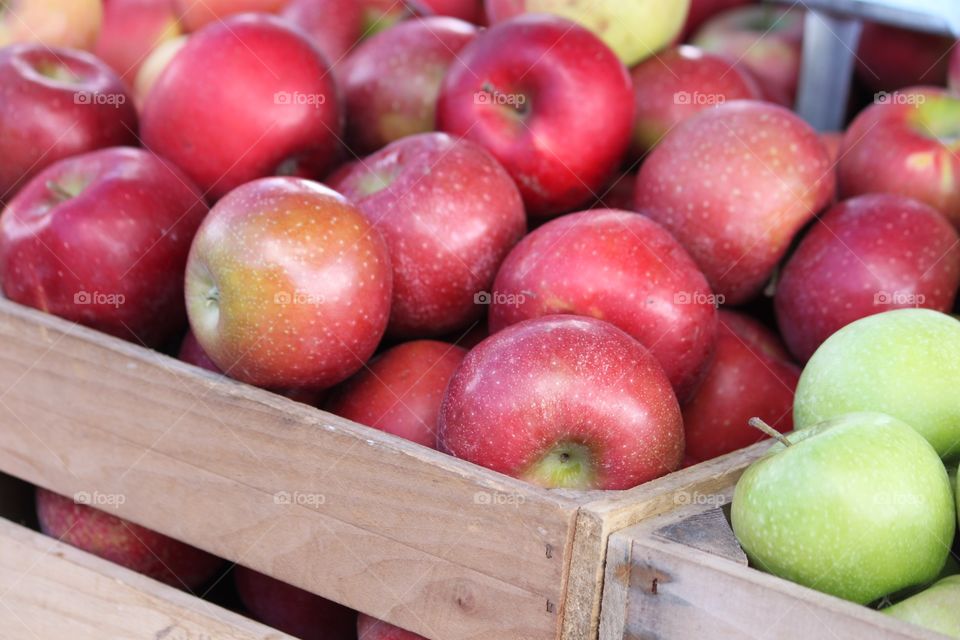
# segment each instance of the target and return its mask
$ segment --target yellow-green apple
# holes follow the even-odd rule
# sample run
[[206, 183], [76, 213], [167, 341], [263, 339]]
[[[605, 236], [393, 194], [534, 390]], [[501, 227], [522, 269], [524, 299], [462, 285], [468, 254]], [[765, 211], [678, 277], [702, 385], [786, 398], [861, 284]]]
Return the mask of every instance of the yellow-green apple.
[[502, 260], [526, 230], [522, 201], [514, 184], [502, 167], [480, 146], [439, 133], [428, 133], [401, 139], [357, 164], [330, 184], [358, 206], [382, 234], [390, 250], [393, 267], [394, 294], [388, 334], [397, 337], [437, 336], [466, 328], [480, 318], [484, 307], [477, 300], [488, 292]]
[[705, 22], [690, 43], [708, 52], [724, 56], [747, 69], [756, 77], [767, 99], [787, 107], [793, 107], [796, 95], [801, 65], [804, 12], [792, 7], [787, 8], [767, 5], [740, 7], [723, 12]]
[[362, 37], [369, 37], [394, 26], [401, 21], [414, 16], [420, 16], [433, 15], [433, 11], [417, 0], [353, 0], [362, 6]]
[[494, 333], [523, 320], [554, 314], [588, 315], [612, 323], [646, 346], [660, 363], [681, 402], [686, 401], [703, 378], [714, 349], [717, 333], [717, 300], [694, 261], [668, 231], [648, 218], [632, 212], [602, 209], [570, 214], [549, 222], [526, 236], [508, 255], [497, 274], [491, 294], [490, 329]]
[[447, 70], [458, 54], [476, 35], [476, 27], [458, 19], [442, 17], [426, 17], [402, 22], [365, 40], [349, 54], [337, 71], [342, 83], [347, 115], [347, 142], [355, 154], [367, 154], [406, 136], [436, 130], [436, 107], [441, 83]]
[[912, 199], [889, 194], [870, 194], [845, 201], [833, 207], [819, 219], [805, 236], [782, 270], [775, 294], [775, 304], [779, 328], [790, 350], [799, 361], [805, 362], [824, 341], [842, 327], [862, 317], [899, 308], [922, 307], [947, 312], [952, 310], [960, 280], [960, 238], [947, 219], [935, 209]]
[[309, 177], [321, 175], [335, 163], [340, 127], [340, 111], [335, 84], [321, 53], [300, 30], [271, 15], [251, 14], [220, 21], [191, 35], [162, 71], [146, 97], [141, 118], [141, 135], [145, 145], [178, 165], [215, 199], [251, 180], [275, 174]]
[[4, 0], [0, 5], [0, 47], [15, 43], [35, 42], [50, 47], [63, 47], [90, 50], [96, 41], [103, 17], [103, 0]]
[[953, 638], [960, 638], [960, 611], [957, 607], [957, 603], [960, 599], [960, 575], [951, 575], [937, 582], [921, 592], [882, 610], [883, 613]]
[[359, 614], [357, 622], [357, 635], [360, 640], [427, 640], [421, 636], [395, 626], [364, 614]]
[[449, 383], [439, 414], [439, 449], [479, 465], [544, 487], [586, 489], [628, 489], [679, 468], [683, 455], [683, 426], [679, 407], [663, 368], [644, 346], [613, 325], [593, 318], [559, 315], [526, 320], [498, 332], [470, 351]]
[[183, 47], [189, 39], [188, 35], [181, 35], [165, 41], [151, 51], [143, 61], [138, 70], [132, 86], [134, 101], [138, 111], [142, 111], [147, 96], [161, 74], [166, 68], [174, 57]]
[[103, 147], [136, 144], [137, 116], [133, 104], [116, 74], [100, 60], [87, 53], [35, 44], [22, 44], [0, 49], [0, 135], [0, 201], [8, 201], [29, 179], [54, 162]]
[[362, 4], [356, 0], [290, 0], [280, 14], [284, 19], [294, 24], [307, 33], [315, 44], [325, 56], [334, 74], [339, 75], [342, 62], [346, 55], [360, 40], [362, 33], [362, 19], [363, 15]]
[[690, 46], [681, 46], [665, 51], [631, 69], [636, 106], [633, 139], [634, 151], [638, 156], [651, 149], [679, 123], [700, 112], [734, 100], [763, 98], [759, 86], [750, 74], [723, 58]]
[[798, 583], [863, 605], [899, 590], [933, 580], [944, 566], [957, 525], [952, 492], [945, 468], [933, 448], [906, 423], [881, 413], [863, 412], [843, 415], [783, 438], [790, 445], [775, 444], [769, 453], [747, 469], [734, 490], [731, 516], [734, 533], [755, 567]]
[[304, 640], [355, 640], [356, 613], [336, 603], [266, 575], [238, 565], [234, 571], [234, 582], [241, 602], [255, 618], [283, 632]]
[[293, 177], [260, 178], [235, 190], [215, 204], [194, 239], [187, 266], [186, 297], [190, 325], [200, 345], [220, 370], [239, 380], [267, 388], [322, 389], [348, 378], [370, 358], [382, 336], [389, 317], [392, 282], [390, 259], [384, 241], [362, 214], [341, 195], [317, 183]]
[[934, 85], [943, 86], [946, 78], [950, 52], [955, 43], [954, 39], [867, 21], [863, 28], [856, 59], [856, 72], [861, 82], [872, 91], [894, 91], [907, 87], [919, 85]]
[[222, 560], [201, 550], [111, 514], [92, 505], [107, 509], [114, 508], [125, 499], [122, 495], [80, 492], [72, 499], [38, 487], [36, 493], [37, 516], [43, 533], [85, 551], [175, 587], [188, 590], [195, 590], [212, 578], [223, 564]]
[[814, 130], [796, 115], [774, 104], [752, 101], [734, 101], [699, 114], [682, 123], [652, 150], [638, 173], [636, 209], [664, 225], [684, 245], [705, 274], [714, 292], [723, 296], [726, 303], [740, 304], [760, 293], [796, 235], [834, 197], [835, 179], [827, 152]]
[[691, 0], [690, 7], [685, 25], [680, 38], [681, 43], [687, 41], [693, 34], [697, 32], [702, 25], [715, 15], [721, 12], [746, 5], [753, 4], [756, 0]]
[[823, 343], [806, 365], [797, 388], [794, 409], [794, 425], [798, 430], [851, 411], [880, 411], [907, 422], [930, 442], [941, 456], [947, 458], [960, 452], [960, 406], [956, 401], [956, 391], [960, 386], [960, 322], [949, 315], [927, 309], [899, 309], [865, 317], [842, 328]]
[[632, 66], [648, 58], [674, 41], [684, 26], [691, 0], [634, 0], [624, 4], [623, 0], [486, 0], [487, 15], [493, 24], [527, 13], [551, 13], [576, 22], [593, 31], [615, 52], [626, 65]]
[[196, 31], [209, 24], [222, 21], [233, 15], [250, 12], [275, 13], [283, 9], [288, 0], [172, 0], [181, 24], [187, 32]]
[[139, 148], [110, 148], [61, 160], [35, 177], [9, 204], [0, 217], [0, 279], [5, 297], [134, 342], [159, 348], [185, 326], [183, 279], [190, 242], [208, 210], [198, 189], [174, 166]]
[[437, 111], [439, 128], [446, 132], [480, 143], [500, 161], [518, 184], [530, 216], [542, 218], [569, 211], [585, 203], [613, 175], [629, 143], [633, 112], [633, 101], [629, 75], [615, 55], [593, 33], [559, 17], [533, 14], [498, 24], [483, 32], [460, 52], [444, 80]]
[[429, 340], [418, 340], [397, 345], [379, 355], [362, 370], [333, 390], [325, 406], [326, 411], [431, 448], [437, 448], [437, 425], [440, 406], [448, 382], [467, 353], [466, 349], [447, 343]]
[[960, 135], [960, 97], [951, 94], [941, 88], [919, 87], [891, 94], [879, 93], [875, 102], [858, 115], [849, 127], [844, 137], [838, 169], [841, 195], [845, 198], [873, 192], [893, 193], [911, 197], [935, 207], [949, 218], [955, 227], [960, 228]]
[[800, 372], [775, 334], [751, 317], [734, 311], [720, 310], [720, 326], [715, 355], [705, 378], [691, 401], [683, 406], [687, 457], [697, 461], [708, 460], [750, 445], [762, 439], [763, 433], [747, 425], [750, 418], [759, 417], [780, 432], [792, 431], [792, 404]]
[[105, 3], [103, 24], [93, 52], [117, 72], [128, 87], [132, 87], [139, 69], [152, 51], [161, 44], [179, 36], [181, 31], [171, 0], [109, 0]]

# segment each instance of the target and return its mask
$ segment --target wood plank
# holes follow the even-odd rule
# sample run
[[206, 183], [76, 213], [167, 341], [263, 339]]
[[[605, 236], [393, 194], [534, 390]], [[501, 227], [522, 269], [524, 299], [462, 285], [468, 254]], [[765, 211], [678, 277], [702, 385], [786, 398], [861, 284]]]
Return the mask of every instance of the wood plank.
[[216, 638], [222, 640], [294, 640], [289, 636], [237, 614], [0, 518], [0, 638], [15, 640], [102, 640], [106, 638], [122, 638], [126, 640], [200, 640]]
[[116, 514], [438, 640], [556, 637], [578, 504], [566, 495], [545, 491], [257, 389], [204, 372], [164, 356], [11, 303], [0, 300], [0, 469], [67, 495], [81, 492], [124, 495]]
[[714, 508], [692, 515], [681, 522], [668, 524], [656, 530], [654, 536], [682, 544], [689, 547], [714, 554], [744, 566], [748, 566], [748, 558], [739, 544], [722, 508]]

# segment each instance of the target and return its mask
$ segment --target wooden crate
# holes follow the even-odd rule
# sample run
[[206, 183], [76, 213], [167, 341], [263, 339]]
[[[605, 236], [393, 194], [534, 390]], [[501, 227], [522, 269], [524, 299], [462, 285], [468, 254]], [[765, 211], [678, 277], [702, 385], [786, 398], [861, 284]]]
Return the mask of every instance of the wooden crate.
[[83, 492], [93, 499], [123, 496], [123, 503], [111, 505], [120, 516], [436, 640], [584, 640], [597, 637], [607, 541], [610, 534], [676, 507], [675, 496], [720, 491], [736, 478], [753, 455], [748, 449], [627, 491], [586, 493], [544, 490], [280, 397], [192, 367], [176, 360], [7, 301], [0, 301], [0, 470], [68, 496]]
[[[700, 638], [715, 640], [769, 639], [774, 640], [940, 640], [946, 637], [853, 603], [839, 599], [750, 568], [748, 562], [731, 529], [725, 508], [732, 496], [735, 480], [731, 475], [728, 485], [713, 493], [694, 491], [676, 498], [681, 507], [615, 533], [609, 538], [600, 637], [609, 640], [658, 640]], [[757, 457], [770, 445], [762, 443], [742, 452], [748, 457]]]

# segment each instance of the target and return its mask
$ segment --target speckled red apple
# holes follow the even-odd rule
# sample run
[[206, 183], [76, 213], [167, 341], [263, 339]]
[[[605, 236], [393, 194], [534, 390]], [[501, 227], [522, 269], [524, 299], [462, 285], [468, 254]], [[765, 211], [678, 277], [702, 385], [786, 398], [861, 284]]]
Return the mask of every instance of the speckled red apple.
[[183, 28], [189, 32], [196, 31], [209, 24], [223, 21], [234, 15], [249, 12], [279, 12], [288, 0], [172, 0]]
[[183, 298], [183, 276], [191, 241], [208, 210], [198, 189], [178, 169], [142, 149], [117, 147], [65, 159], [47, 168], [22, 189], [0, 216], [0, 279], [5, 297], [136, 343], [158, 348], [182, 331], [186, 321]]
[[716, 302], [705, 278], [682, 246], [662, 227], [646, 217], [626, 211], [596, 210], [566, 215], [539, 228], [523, 239], [504, 261], [494, 283], [489, 321], [492, 333], [526, 319], [561, 313], [596, 317], [616, 325], [648, 347], [661, 364], [681, 401], [687, 399], [703, 376], [714, 347], [717, 329]]
[[793, 399], [800, 372], [775, 334], [748, 316], [733, 311], [721, 310], [716, 353], [706, 377], [692, 400], [683, 407], [687, 457], [695, 461], [707, 460], [750, 445], [764, 438], [763, 434], [747, 424], [751, 418], [759, 417], [782, 433], [792, 430], [792, 411]]
[[960, 279], [960, 238], [943, 215], [929, 206], [908, 198], [887, 194], [872, 194], [845, 201], [833, 207], [811, 228], [782, 270], [775, 297], [778, 324], [788, 347], [798, 360], [805, 362], [826, 339], [843, 327], [863, 317], [899, 308], [922, 307], [945, 312], [952, 310]]
[[834, 198], [835, 180], [828, 153], [814, 130], [793, 113], [773, 104], [750, 101], [736, 101], [699, 114], [681, 124], [651, 152], [639, 171], [636, 198], [636, 209], [662, 224], [677, 237], [701, 268], [714, 291], [730, 304], [746, 302], [761, 291], [798, 231]]
[[171, 0], [110, 0], [104, 3], [103, 23], [93, 52], [116, 71], [128, 87], [132, 87], [138, 71], [148, 56], [158, 46], [182, 34]]
[[841, 194], [844, 198], [870, 193], [887, 192], [911, 197], [931, 205], [946, 215], [956, 227], [960, 228], [960, 129], [960, 98], [940, 88], [922, 87], [887, 95], [883, 101], [872, 105], [859, 114], [847, 130], [843, 141], [839, 166], [839, 183]]
[[186, 294], [189, 321], [198, 341], [217, 367], [235, 378], [261, 387], [322, 389], [341, 381], [359, 369], [374, 351], [383, 334], [389, 316], [392, 281], [390, 261], [384, 241], [362, 214], [339, 194], [319, 184], [296, 178], [266, 178], [241, 186], [216, 204], [196, 235], [187, 265]]
[[467, 353], [465, 349], [440, 341], [420, 340], [398, 345], [381, 354], [354, 376], [333, 390], [325, 409], [337, 415], [432, 448], [437, 446], [437, 424], [440, 405], [449, 380]]
[[276, 174], [312, 177], [323, 175], [336, 161], [340, 128], [340, 111], [334, 80], [322, 55], [300, 30], [271, 15], [249, 14], [214, 23], [191, 36], [158, 76], [144, 101], [140, 133], [145, 145], [179, 166], [216, 200], [235, 187], [258, 178]]
[[668, 380], [659, 363], [645, 347], [612, 324], [591, 318], [562, 315], [526, 320], [493, 335], [471, 351], [451, 379], [441, 408], [439, 438], [440, 449], [468, 461], [542, 486], [584, 489], [627, 489], [679, 468], [683, 454], [683, 428], [680, 410]]
[[338, 76], [345, 57], [360, 39], [362, 32], [362, 20], [363, 14], [362, 5], [356, 0], [290, 0], [280, 14], [284, 19], [294, 24], [307, 33], [325, 56], [334, 74]]
[[636, 107], [633, 141], [634, 151], [638, 155], [652, 148], [679, 123], [700, 112], [734, 100], [762, 98], [761, 90], [752, 76], [725, 59], [690, 46], [680, 46], [663, 52], [633, 68], [631, 74], [633, 82]]
[[360, 640], [426, 640], [425, 638], [412, 632], [408, 631], [366, 615], [359, 614], [357, 624], [357, 635]]
[[242, 566], [237, 566], [234, 571], [234, 581], [241, 601], [249, 612], [257, 619], [283, 632], [304, 640], [356, 640], [356, 613], [345, 607], [304, 590]]
[[399, 337], [435, 336], [470, 327], [484, 311], [475, 296], [489, 290], [501, 261], [526, 230], [521, 197], [509, 176], [492, 157], [476, 144], [437, 133], [406, 137], [358, 163], [331, 184], [359, 207], [384, 237], [390, 249], [394, 275], [394, 294], [388, 334]]
[[614, 173], [627, 148], [632, 127], [633, 103], [629, 74], [620, 61], [593, 33], [564, 19], [545, 15], [528, 15], [502, 22], [483, 32], [461, 52], [445, 78], [437, 109], [438, 125], [443, 131], [482, 144], [507, 169], [519, 187], [530, 216], [538, 218], [550, 217], [586, 204]]
[[357, 155], [369, 153], [403, 137], [436, 130], [436, 106], [441, 83], [447, 70], [462, 48], [476, 36], [476, 28], [469, 23], [452, 18], [431, 17], [408, 20], [367, 39], [351, 52], [338, 70], [338, 75], [342, 78], [346, 104], [348, 144]]
[[45, 534], [95, 555], [175, 587], [188, 590], [196, 589], [211, 579], [223, 564], [223, 560], [194, 547], [87, 505], [38, 487], [36, 494], [37, 514], [41, 529]]

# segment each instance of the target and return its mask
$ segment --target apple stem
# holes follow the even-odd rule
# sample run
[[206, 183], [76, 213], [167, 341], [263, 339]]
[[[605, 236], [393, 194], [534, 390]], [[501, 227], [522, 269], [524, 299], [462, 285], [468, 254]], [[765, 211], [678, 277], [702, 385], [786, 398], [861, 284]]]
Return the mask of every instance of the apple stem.
[[46, 184], [49, 191], [57, 198], [58, 202], [64, 202], [74, 197], [74, 195], [57, 183], [49, 180]]
[[748, 423], [750, 426], [759, 430], [765, 434], [775, 439], [786, 447], [790, 447], [793, 443], [790, 442], [788, 438], [761, 419], [757, 417], [749, 419]]

